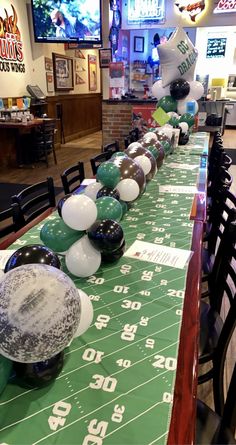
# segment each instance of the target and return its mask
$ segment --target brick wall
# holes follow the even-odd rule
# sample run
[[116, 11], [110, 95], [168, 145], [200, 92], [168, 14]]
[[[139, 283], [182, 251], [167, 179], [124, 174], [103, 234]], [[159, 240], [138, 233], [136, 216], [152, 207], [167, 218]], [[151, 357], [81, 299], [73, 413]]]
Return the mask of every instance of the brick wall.
[[121, 149], [125, 148], [124, 147], [124, 139], [129, 133], [131, 129], [132, 111], [132, 106], [131, 104], [119, 102], [115, 103], [102, 102], [102, 124], [103, 142], [103, 146], [116, 140], [118, 141]]

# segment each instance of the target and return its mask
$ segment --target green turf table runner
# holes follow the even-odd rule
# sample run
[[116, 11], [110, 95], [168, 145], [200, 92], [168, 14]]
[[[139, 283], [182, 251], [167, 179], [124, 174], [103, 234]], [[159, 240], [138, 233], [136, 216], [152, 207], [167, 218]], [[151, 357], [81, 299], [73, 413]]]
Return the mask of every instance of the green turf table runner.
[[[81, 279], [71, 276], [77, 287], [85, 291], [93, 302], [94, 314], [93, 324], [83, 336], [75, 339], [65, 351], [65, 363], [62, 372], [52, 385], [43, 389], [23, 389], [11, 380], [0, 397], [0, 442], [9, 445], [31, 444], [88, 445], [96, 444], [125, 445], [163, 444], [167, 442], [172, 405], [182, 313], [187, 272], [187, 268], [178, 269], [123, 257], [117, 263], [102, 266], [96, 274], [86, 279]], [[192, 170], [182, 169], [173, 169], [169, 166], [172, 162], [199, 166], [199, 154], [186, 152], [185, 157], [177, 151], [167, 158], [162, 168], [148, 185], [145, 193], [132, 207], [121, 222], [124, 231], [127, 249], [136, 239], [172, 247], [187, 249], [191, 248], [193, 224], [189, 219], [193, 198], [192, 194], [159, 193], [159, 185], [197, 185], [199, 167]], [[42, 223], [30, 230], [10, 247], [15, 249], [26, 244], [38, 243]], [[63, 270], [67, 270], [62, 258]], [[206, 134], [202, 140], [209, 141]], [[47, 219], [56, 218], [54, 214]], [[195, 143], [192, 136], [191, 144]]]

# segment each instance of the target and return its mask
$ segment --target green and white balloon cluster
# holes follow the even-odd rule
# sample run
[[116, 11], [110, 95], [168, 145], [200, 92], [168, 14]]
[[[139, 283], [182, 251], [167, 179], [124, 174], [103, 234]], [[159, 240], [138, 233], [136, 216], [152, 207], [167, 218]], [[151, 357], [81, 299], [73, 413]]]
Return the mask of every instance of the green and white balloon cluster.
[[198, 54], [191, 41], [183, 29], [178, 28], [166, 43], [158, 45], [158, 50], [162, 73], [162, 80], [159, 80], [152, 85], [152, 95], [157, 98], [158, 102], [157, 106], [163, 110], [168, 114], [169, 119], [166, 126], [179, 127], [183, 133], [186, 133], [190, 127], [194, 125], [194, 117], [198, 110], [198, 105], [197, 100], [203, 96], [204, 92], [203, 86], [200, 82], [193, 80], [194, 71]]

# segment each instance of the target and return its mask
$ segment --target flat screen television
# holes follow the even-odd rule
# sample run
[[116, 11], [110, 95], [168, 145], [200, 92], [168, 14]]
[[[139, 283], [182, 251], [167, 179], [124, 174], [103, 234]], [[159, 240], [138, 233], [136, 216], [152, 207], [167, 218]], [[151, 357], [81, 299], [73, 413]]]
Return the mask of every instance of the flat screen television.
[[101, 20], [101, 0], [31, 0], [35, 41], [37, 42], [60, 43], [78, 43], [81, 47], [101, 46], [102, 41]]

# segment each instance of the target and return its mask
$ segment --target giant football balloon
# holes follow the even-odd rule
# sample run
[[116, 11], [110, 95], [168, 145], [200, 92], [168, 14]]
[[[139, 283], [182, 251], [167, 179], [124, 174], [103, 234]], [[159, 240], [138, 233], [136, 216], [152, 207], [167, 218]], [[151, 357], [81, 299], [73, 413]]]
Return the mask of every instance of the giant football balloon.
[[0, 353], [4, 356], [14, 361], [25, 363], [32, 363], [49, 359], [62, 351], [73, 337], [78, 327], [80, 318], [80, 298], [76, 287], [71, 279], [64, 273], [60, 270], [50, 266], [38, 264], [27, 264], [16, 268], [6, 273], [4, 278], [0, 283]]
[[160, 64], [162, 69], [162, 86], [165, 87], [175, 80], [181, 78], [189, 81], [193, 81], [194, 72], [197, 59], [198, 53], [196, 49], [184, 30], [181, 28], [177, 28], [170, 38], [166, 43], [158, 45], [158, 51], [160, 60]]

